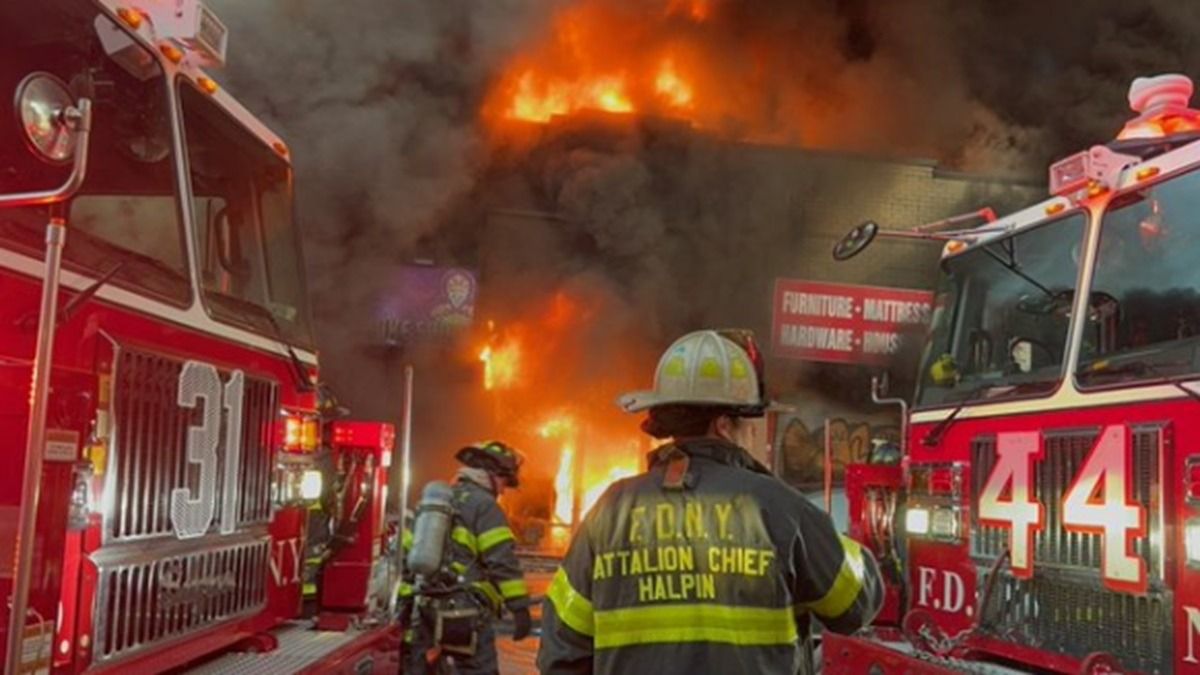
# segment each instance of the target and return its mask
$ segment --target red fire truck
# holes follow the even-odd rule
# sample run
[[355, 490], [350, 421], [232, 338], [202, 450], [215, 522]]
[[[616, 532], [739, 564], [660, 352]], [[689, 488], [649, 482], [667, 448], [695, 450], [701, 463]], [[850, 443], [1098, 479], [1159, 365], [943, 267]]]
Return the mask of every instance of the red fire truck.
[[[0, 475], [0, 583], [7, 673], [152, 672], [198, 666], [210, 672], [395, 672], [399, 641], [385, 610], [390, 590], [383, 519], [393, 434], [389, 425], [347, 422], [321, 424], [316, 361], [297, 230], [292, 217], [292, 173], [287, 146], [204, 73], [223, 63], [228, 39], [221, 20], [196, 0], [40, 0], [0, 3], [0, 90], [13, 105], [0, 106], [0, 439], [6, 459]], [[319, 576], [316, 620], [302, 621], [302, 571], [310, 507], [321, 496], [337, 527]]]
[[[1128, 99], [1136, 114], [1115, 139], [1052, 165], [1049, 200], [972, 229], [923, 228], [898, 234], [945, 240], [934, 314], [907, 431], [903, 467], [856, 467], [847, 473], [853, 534], [872, 545], [888, 567], [898, 570], [881, 622], [865, 636], [824, 638], [824, 667], [828, 673], [1046, 672], [1200, 673], [1200, 273], [1200, 112], [1189, 108], [1192, 82], [1178, 75], [1135, 80]], [[834, 250], [839, 259], [855, 254], [880, 231], [870, 222], [852, 231]], [[887, 505], [901, 492], [903, 501], [892, 537]]]

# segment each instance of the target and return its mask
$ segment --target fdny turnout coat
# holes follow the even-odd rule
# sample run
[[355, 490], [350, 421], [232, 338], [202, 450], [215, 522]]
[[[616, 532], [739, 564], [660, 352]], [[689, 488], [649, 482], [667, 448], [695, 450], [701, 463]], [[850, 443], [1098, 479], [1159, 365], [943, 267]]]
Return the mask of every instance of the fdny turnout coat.
[[462, 576], [488, 598], [493, 610], [498, 612], [502, 604], [512, 610], [528, 606], [530, 602], [529, 593], [515, 552], [515, 538], [507, 520], [494, 495], [485, 488], [468, 479], [461, 478], [454, 484], [454, 524], [451, 533], [452, 546], [449, 551], [450, 568], [454, 573]]
[[[489, 675], [498, 672], [499, 666], [492, 618], [499, 615], [503, 606], [512, 611], [527, 607], [532, 603], [515, 551], [515, 537], [504, 514], [491, 491], [463, 475], [453, 487], [454, 516], [445, 565], [453, 575], [464, 579], [486, 605], [483, 619], [478, 627], [473, 654], [454, 653], [456, 672], [466, 675]], [[424, 666], [424, 654], [435, 642], [434, 627], [430, 624], [430, 616], [419, 625], [407, 627], [405, 638], [410, 653], [404, 672], [419, 675], [430, 671]], [[411, 577], [401, 586], [402, 616], [408, 615], [413, 590]], [[405, 530], [405, 548], [410, 548], [412, 534]]]
[[699, 439], [662, 447], [653, 455], [649, 472], [611, 485], [585, 519], [550, 587], [543, 611], [543, 633], [537, 662], [542, 673], [649, 673], [655, 675], [714, 673], [792, 673], [812, 671], [808, 645], [810, 617], [814, 615], [830, 630], [847, 634], [871, 622], [882, 603], [882, 582], [872, 554], [836, 532], [829, 517], [809, 500], [773, 476], [740, 447], [715, 439]]

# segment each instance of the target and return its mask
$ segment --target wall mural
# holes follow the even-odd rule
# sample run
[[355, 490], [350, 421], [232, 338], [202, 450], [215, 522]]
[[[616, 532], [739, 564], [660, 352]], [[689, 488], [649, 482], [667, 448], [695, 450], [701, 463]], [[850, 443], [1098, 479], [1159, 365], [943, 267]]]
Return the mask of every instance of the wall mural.
[[[824, 420], [806, 420], [797, 416], [780, 418], [776, 447], [782, 458], [782, 477], [790, 484], [807, 489], [821, 487], [824, 481]], [[830, 422], [834, 482], [839, 483], [843, 480], [846, 464], [866, 462], [872, 447], [886, 443], [898, 444], [900, 437], [899, 427], [895, 423], [866, 420], [848, 420], [839, 416]]]

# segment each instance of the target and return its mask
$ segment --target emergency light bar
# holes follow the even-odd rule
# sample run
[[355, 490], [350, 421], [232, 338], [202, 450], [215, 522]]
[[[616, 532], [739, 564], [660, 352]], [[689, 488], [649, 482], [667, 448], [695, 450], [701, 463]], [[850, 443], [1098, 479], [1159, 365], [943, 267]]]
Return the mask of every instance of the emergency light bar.
[[148, 0], [142, 8], [148, 16], [158, 38], [173, 40], [189, 53], [198, 57], [197, 65], [204, 67], [221, 67], [225, 65], [228, 45], [228, 30], [215, 13], [198, 0]]

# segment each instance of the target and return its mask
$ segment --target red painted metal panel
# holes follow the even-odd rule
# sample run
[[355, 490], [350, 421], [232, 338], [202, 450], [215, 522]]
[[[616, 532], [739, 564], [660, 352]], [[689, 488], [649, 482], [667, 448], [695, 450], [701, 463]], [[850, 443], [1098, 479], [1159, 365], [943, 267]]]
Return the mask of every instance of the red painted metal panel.
[[[194, 359], [211, 363], [221, 370], [239, 369], [258, 378], [279, 383], [279, 405], [300, 410], [315, 410], [315, 394], [297, 390], [289, 361], [282, 355], [267, 353], [179, 325], [93, 300], [84, 304], [68, 323], [61, 325], [56, 339], [50, 426], [77, 432], [82, 440], [88, 437], [99, 397], [99, 373], [111, 369], [111, 340], [129, 348], [153, 352], [181, 360]], [[101, 546], [98, 518], [84, 532], [67, 534], [66, 526], [73, 481], [70, 463], [50, 463], [45, 470], [38, 530], [38, 568], [46, 572], [36, 576], [30, 605], [52, 621], [58, 618], [62, 633], [55, 636], [56, 667], [63, 672], [79, 672], [88, 667], [94, 649], [91, 612], [96, 591], [96, 568], [87, 558]], [[25, 420], [34, 332], [21, 318], [37, 311], [39, 288], [38, 280], [2, 271], [0, 281], [0, 389], [0, 444], [9, 451], [0, 461], [14, 470], [0, 471], [0, 510], [20, 504], [20, 453], [12, 449], [24, 448]], [[189, 636], [185, 641], [157, 647], [106, 668], [127, 672], [153, 672], [175, 667], [262, 631], [297, 613], [301, 586], [293, 579], [279, 585], [270, 580], [268, 605], [262, 613]], [[302, 541], [304, 519], [284, 509], [271, 526], [273, 552], [291, 541]], [[4, 571], [0, 562], [0, 597], [11, 590], [11, 571]], [[11, 550], [13, 533], [0, 527], [0, 552]], [[56, 617], [61, 598], [64, 602], [61, 617]], [[58, 651], [66, 640], [68, 653]], [[74, 292], [66, 291], [62, 302]]]
[[[1185, 527], [1188, 521], [1200, 522], [1200, 504], [1188, 504], [1184, 482], [1187, 460], [1200, 454], [1200, 404], [1189, 398], [1110, 405], [1043, 412], [1036, 411], [1037, 401], [1030, 401], [1030, 412], [999, 417], [959, 419], [950, 425], [941, 442], [932, 448], [920, 442], [934, 425], [918, 424], [911, 427], [910, 460], [913, 466], [928, 463], [964, 462], [969, 468], [961, 506], [971, 510], [979, 497], [972, 494], [971, 444], [979, 439], [1007, 433], [1038, 432], [1044, 443], [1047, 435], [1097, 433], [1105, 427], [1117, 425], [1132, 429], [1161, 429], [1161, 485], [1155, 498], [1162, 501], [1163, 524], [1160, 539], [1150, 543], [1162, 552], [1163, 582], [1172, 592], [1172, 667], [1178, 672], [1200, 672], [1200, 568], [1187, 565], [1185, 547]], [[949, 612], [939, 605], [944, 599], [945, 574], [960, 574], [968, 590], [976, 588], [975, 567], [970, 558], [969, 542], [950, 544], [910, 539], [910, 604], [929, 611], [949, 636], [971, 627], [976, 619], [971, 601]], [[992, 638], [971, 640], [975, 648], [1028, 664], [1067, 670], [1078, 667], [1079, 661], [1051, 651], [1033, 649]], [[1038, 578], [1040, 568], [1034, 560], [1033, 577]], [[1061, 518], [1061, 509], [1056, 507], [1052, 516]], [[1064, 476], [1067, 485], [1074, 481], [1074, 476]], [[1050, 450], [1045, 461], [1051, 461], [1055, 452]]]

